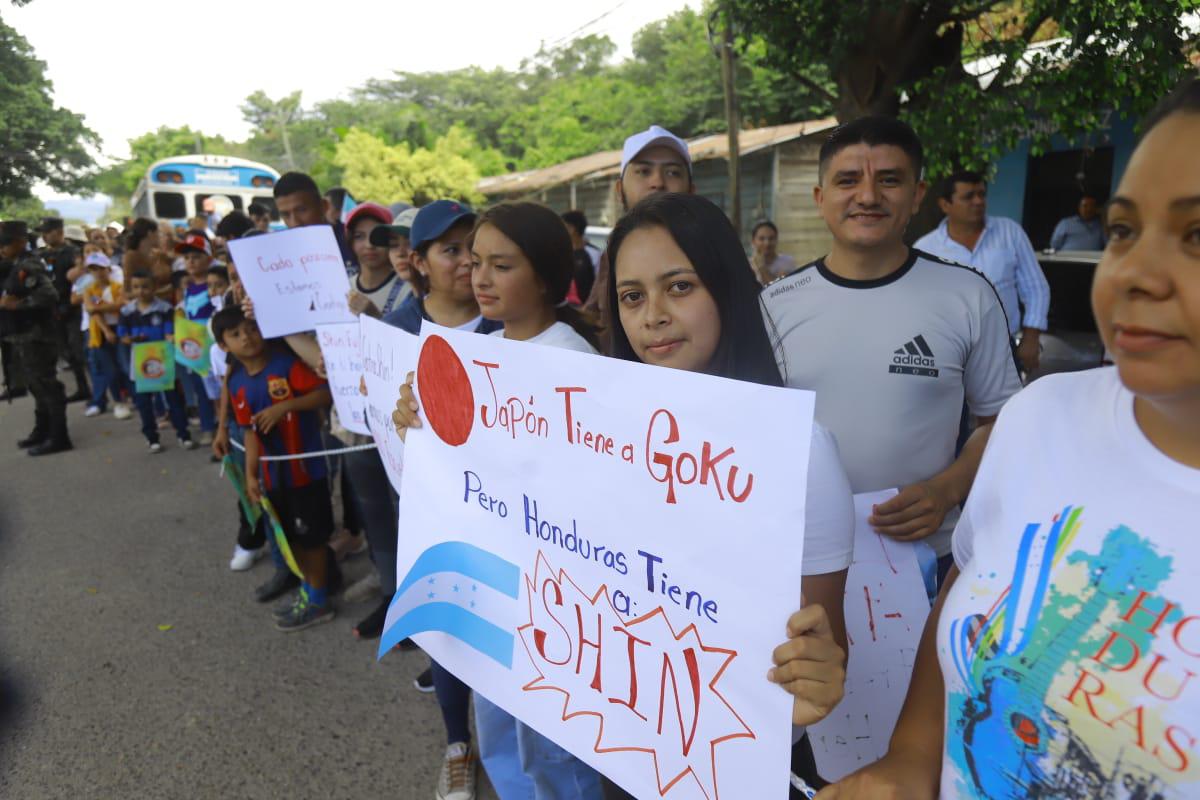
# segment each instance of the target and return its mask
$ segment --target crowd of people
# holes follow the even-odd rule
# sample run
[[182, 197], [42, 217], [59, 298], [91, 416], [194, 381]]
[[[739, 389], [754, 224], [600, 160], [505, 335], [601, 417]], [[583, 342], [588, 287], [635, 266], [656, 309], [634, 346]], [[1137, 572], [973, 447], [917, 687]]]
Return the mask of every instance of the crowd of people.
[[[1200, 657], [1196, 591], [1189, 582], [1191, 512], [1200, 507], [1200, 201], [1200, 81], [1191, 80], [1155, 111], [1104, 215], [1092, 307], [1113, 366], [1021, 384], [1036, 362], [1050, 294], [1027, 238], [1015, 223], [987, 215], [984, 175], [954, 172], [939, 191], [944, 223], [910, 247], [905, 233], [925, 194], [923, 145], [910, 127], [893, 118], [867, 117], [837, 127], [821, 147], [815, 200], [834, 242], [827, 256], [800, 267], [777, 251], [778, 229], [768, 221], [754, 227], [751, 257], [721, 209], [695, 193], [688, 144], [658, 126], [628, 137], [616, 187], [623, 213], [602, 252], [586, 243], [587, 219], [529, 202], [502, 203], [479, 212], [449, 197], [415, 208], [367, 201], [342, 214], [343, 197], [292, 171], [273, 187], [277, 215], [287, 227], [331, 225], [346, 257], [352, 310], [416, 334], [424, 321], [506, 339], [758, 383], [815, 391], [816, 407], [804, 528], [802, 608], [790, 617], [768, 678], [791, 695], [796, 797], [809, 785], [824, 798], [1191, 797], [1200, 787], [1195, 769], [1200, 699], [1181, 660]], [[150, 452], [161, 452], [159, 429], [172, 426], [182, 447], [202, 444], [244, 469], [246, 503], [236, 499], [239, 532], [230, 567], [240, 571], [269, 556], [275, 569], [255, 595], [261, 603], [286, 598], [275, 614], [276, 628], [293, 633], [332, 619], [339, 592], [380, 599], [353, 632], [364, 640], [379, 637], [396, 583], [398, 499], [371, 438], [348, 432], [333, 413], [320, 350], [311, 333], [265, 341], [225, 242], [268, 232], [272, 210], [252, 207], [219, 220], [200, 218], [182, 236], [147, 219], [85, 232], [47, 218], [37, 230], [46, 247], [35, 255], [24, 223], [4, 222], [0, 235], [5, 353], [10, 395], [26, 388], [36, 399], [35, 430], [19, 444], [36, 456], [69, 449], [65, 404], [86, 400], [86, 414], [137, 410]], [[830, 786], [822, 781], [804, 730], [831, 713], [843, 696], [847, 645], [842, 599], [853, 550], [853, 495], [891, 488], [899, 492], [871, 510], [869, 525], [896, 541], [926, 541], [937, 555], [935, 603], [917, 656], [907, 700], [885, 758]], [[437, 695], [448, 743], [434, 796], [442, 800], [473, 799], [478, 759], [501, 798], [624, 798], [622, 789], [433, 662], [416, 687]], [[138, 393], [127, 376], [133, 343], [171, 340], [174, 315], [208, 323], [214, 344], [207, 376], [181, 366], [176, 391]], [[338, 558], [366, 549], [375, 567], [373, 577], [344, 589]], [[416, 395], [401, 385], [392, 421], [400, 433], [423, 424]], [[247, 510], [265, 498], [276, 511], [286, 548]], [[1098, 212], [1093, 201], [1062, 234], [1082, 242]], [[61, 355], [78, 384], [70, 398], [55, 375]], [[1175, 659], [1174, 681], [1152, 675], [1160, 662]]]

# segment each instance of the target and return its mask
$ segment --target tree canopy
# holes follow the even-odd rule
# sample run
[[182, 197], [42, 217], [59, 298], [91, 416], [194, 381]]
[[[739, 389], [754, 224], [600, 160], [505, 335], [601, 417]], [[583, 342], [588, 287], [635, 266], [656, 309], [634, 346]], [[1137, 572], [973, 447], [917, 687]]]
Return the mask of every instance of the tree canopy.
[[84, 125], [82, 117], [54, 104], [52, 83], [45, 77], [45, 63], [37, 59], [27, 40], [0, 19], [0, 121], [0, 200], [18, 200], [28, 198], [34, 185], [43, 183], [57, 190], [67, 192], [80, 190], [90, 186], [94, 162], [89, 148], [98, 145], [98, 136]]
[[799, 83], [830, 89], [824, 96], [843, 121], [867, 114], [899, 115], [912, 123], [928, 146], [932, 173], [945, 173], [957, 166], [987, 166], [1029, 134], [1036, 154], [1046, 147], [1054, 133], [1072, 140], [1096, 129], [1100, 116], [1111, 110], [1139, 117], [1183, 76], [1196, 42], [1183, 23], [1185, 14], [1196, 7], [1195, 0], [869, 0], [857, 3], [832, 3], [819, 0], [729, 0], [730, 16], [745, 40], [767, 43], [766, 62]]
[[[451, 195], [466, 199], [475, 189], [462, 183], [471, 173], [478, 177], [540, 167], [601, 150], [618, 148], [630, 131], [657, 123], [686, 138], [725, 128], [719, 58], [710, 40], [710, 15], [685, 9], [643, 27], [634, 38], [631, 58], [614, 63], [615, 44], [606, 36], [585, 35], [558, 47], [543, 47], [514, 70], [473, 67], [438, 73], [397, 72], [351, 89], [345, 98], [304, 105], [299, 93], [274, 99], [257, 90], [240, 107], [252, 133], [244, 142], [229, 142], [188, 129], [163, 129], [132, 140], [133, 158], [105, 172], [102, 191], [130, 193], [150, 162], [164, 156], [159, 145], [178, 146], [173, 155], [198, 149], [246, 157], [283, 169], [294, 168], [309, 172], [322, 186], [345, 185], [358, 197], [402, 201], [442, 187], [458, 187]], [[766, 41], [752, 37], [737, 65], [743, 117], [747, 125], [768, 125], [827, 115], [831, 107], [824, 93], [833, 88], [798, 84], [768, 62]], [[414, 164], [449, 153], [448, 160], [432, 162], [433, 177], [421, 184], [413, 175]], [[368, 165], [368, 153], [382, 158], [388, 169]]]

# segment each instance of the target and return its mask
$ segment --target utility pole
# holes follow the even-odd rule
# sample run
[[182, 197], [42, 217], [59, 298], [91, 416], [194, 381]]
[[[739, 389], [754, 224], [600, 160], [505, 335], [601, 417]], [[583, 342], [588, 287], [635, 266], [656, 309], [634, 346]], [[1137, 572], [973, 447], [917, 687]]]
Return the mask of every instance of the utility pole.
[[738, 136], [740, 125], [735, 75], [735, 63], [734, 44], [731, 18], [727, 12], [724, 23], [720, 50], [724, 96], [724, 104], [728, 135], [728, 168], [729, 186], [728, 191], [730, 216], [735, 229], [741, 236], [740, 167], [740, 160]]

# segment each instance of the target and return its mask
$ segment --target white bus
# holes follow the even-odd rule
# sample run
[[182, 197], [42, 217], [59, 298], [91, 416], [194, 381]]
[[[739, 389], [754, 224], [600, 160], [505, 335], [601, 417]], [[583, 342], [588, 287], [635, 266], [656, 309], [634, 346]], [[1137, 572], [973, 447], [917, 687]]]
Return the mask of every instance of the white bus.
[[245, 212], [253, 201], [270, 209], [273, 221], [278, 219], [272, 191], [280, 173], [266, 165], [237, 157], [206, 155], [183, 155], [158, 161], [151, 165], [139, 183], [131, 199], [133, 215], [169, 222], [176, 227], [186, 227], [188, 218], [204, 214], [203, 206], [206, 199], [212, 198], [216, 210], [222, 214], [235, 209]]

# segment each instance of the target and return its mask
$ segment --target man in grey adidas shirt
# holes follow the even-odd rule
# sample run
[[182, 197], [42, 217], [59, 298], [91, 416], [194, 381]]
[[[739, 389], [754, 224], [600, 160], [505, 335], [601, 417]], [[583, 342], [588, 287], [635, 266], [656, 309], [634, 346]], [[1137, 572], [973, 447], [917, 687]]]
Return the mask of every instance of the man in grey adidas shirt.
[[[909, 249], [902, 236], [926, 189], [921, 176], [923, 156], [919, 140], [909, 126], [892, 118], [866, 117], [837, 128], [822, 147], [815, 199], [835, 239], [830, 254], [765, 287], [762, 297], [766, 322], [776, 338], [777, 354], [787, 385], [816, 391], [816, 419], [835, 434], [854, 493], [900, 488], [899, 496], [875, 507], [870, 523], [881, 533], [906, 542], [924, 538], [936, 549], [943, 570], [949, 565], [950, 537], [973, 480], [994, 419], [1005, 401], [1021, 388], [1012, 354], [1005, 312], [992, 285], [976, 271]], [[980, 424], [957, 458], [955, 448], [964, 399]]]

